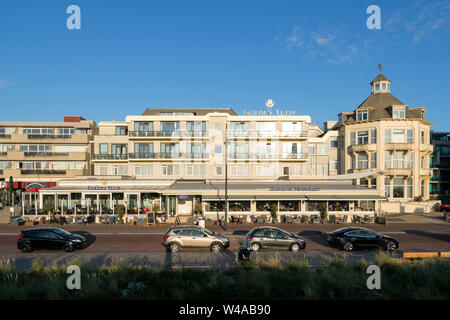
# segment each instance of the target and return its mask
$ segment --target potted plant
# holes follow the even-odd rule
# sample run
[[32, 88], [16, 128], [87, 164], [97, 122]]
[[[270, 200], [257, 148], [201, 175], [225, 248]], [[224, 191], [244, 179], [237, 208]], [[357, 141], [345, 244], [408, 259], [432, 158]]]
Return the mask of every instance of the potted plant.
[[202, 216], [203, 214], [203, 208], [201, 203], [200, 202], [196, 202], [194, 206], [194, 212], [197, 216], [198, 215]]
[[124, 222], [123, 223], [123, 218], [125, 213], [125, 209], [123, 205], [118, 205], [117, 207], [117, 211], [118, 223], [123, 224]]
[[323, 203], [320, 207], [320, 215], [321, 223], [322, 223], [327, 220], [328, 214], [328, 208], [326, 203]]
[[277, 221], [277, 205], [273, 203], [270, 206], [270, 212], [272, 219], [272, 223], [276, 223]]

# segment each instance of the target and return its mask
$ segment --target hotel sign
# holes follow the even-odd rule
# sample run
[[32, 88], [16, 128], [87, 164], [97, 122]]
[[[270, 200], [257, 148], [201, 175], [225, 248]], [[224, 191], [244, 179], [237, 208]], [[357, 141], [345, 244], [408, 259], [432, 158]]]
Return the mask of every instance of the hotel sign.
[[271, 99], [267, 99], [266, 104], [267, 110], [245, 110], [243, 111], [244, 115], [255, 116], [274, 116], [272, 115], [279, 116], [294, 116], [296, 112], [295, 110], [283, 110], [277, 109], [273, 110], [274, 105], [274, 101]]

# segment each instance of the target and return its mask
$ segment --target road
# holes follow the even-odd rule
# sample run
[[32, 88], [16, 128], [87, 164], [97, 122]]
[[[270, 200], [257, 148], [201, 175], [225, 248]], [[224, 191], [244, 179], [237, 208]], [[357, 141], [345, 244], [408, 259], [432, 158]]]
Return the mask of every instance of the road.
[[[7, 225], [0, 225], [0, 261], [11, 259], [24, 268], [29, 267], [33, 260], [37, 259], [50, 264], [57, 262], [63, 263], [75, 258], [80, 259], [89, 264], [106, 264], [120, 260], [134, 265], [139, 264], [152, 265], [160, 268], [164, 267], [189, 266], [218, 266], [231, 265], [235, 263], [235, 253], [242, 244], [244, 235], [256, 225], [244, 224], [240, 225], [230, 225], [226, 233], [220, 226], [212, 225], [207, 227], [212, 230], [225, 234], [230, 238], [231, 244], [227, 252], [220, 254], [212, 254], [206, 249], [186, 249], [177, 254], [168, 254], [161, 243], [163, 233], [167, 230], [168, 226], [142, 227], [123, 225], [112, 225], [62, 226], [67, 230], [84, 235], [88, 239], [89, 245], [86, 249], [72, 253], [40, 251], [29, 254], [20, 253], [16, 246], [17, 237], [21, 230], [34, 227], [15, 227]], [[450, 224], [442, 223], [394, 223], [386, 226], [373, 224], [364, 226], [371, 229], [397, 238], [400, 242], [400, 251], [450, 251]], [[286, 251], [278, 253], [283, 259], [306, 258], [314, 264], [335, 255], [345, 254], [334, 248], [330, 248], [321, 233], [331, 231], [342, 226], [323, 224], [302, 224], [286, 225], [277, 225], [286, 230], [300, 235], [306, 240], [308, 248], [297, 254]], [[370, 258], [374, 256], [374, 250], [351, 253], [351, 256]], [[273, 256], [274, 251], [263, 251], [262, 256]]]

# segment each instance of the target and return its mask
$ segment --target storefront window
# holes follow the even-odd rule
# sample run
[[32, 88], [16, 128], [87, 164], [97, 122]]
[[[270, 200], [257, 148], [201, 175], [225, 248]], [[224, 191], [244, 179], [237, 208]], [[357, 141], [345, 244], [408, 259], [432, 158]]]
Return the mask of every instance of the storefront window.
[[393, 181], [393, 197], [396, 198], [404, 198], [404, 178], [394, 178]]
[[271, 206], [274, 205], [275, 205], [278, 211], [278, 201], [256, 201], [256, 211], [270, 211]]
[[375, 211], [375, 201], [361, 200], [363, 201], [355, 201], [355, 211]]
[[279, 206], [279, 211], [299, 211], [299, 201], [280, 201]]
[[43, 198], [43, 206], [42, 210], [45, 214], [46, 213], [54, 212], [55, 208], [55, 195], [45, 195], [44, 193]]
[[212, 212], [221, 211], [225, 211], [225, 201], [209, 201], [205, 202], [205, 211], [214, 211]]
[[307, 211], [320, 211], [321, 206], [324, 204], [326, 205], [328, 203], [325, 201], [308, 201], [307, 204]]
[[328, 204], [328, 210], [331, 211], [349, 211], [349, 201], [329, 201]]
[[238, 212], [251, 211], [250, 206], [250, 201], [230, 201], [229, 203], [229, 207], [230, 211]]

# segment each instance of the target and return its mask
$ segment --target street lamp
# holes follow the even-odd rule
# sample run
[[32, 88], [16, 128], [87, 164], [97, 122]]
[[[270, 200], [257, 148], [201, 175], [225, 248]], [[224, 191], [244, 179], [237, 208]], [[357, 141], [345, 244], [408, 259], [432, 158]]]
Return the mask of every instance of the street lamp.
[[224, 230], [228, 229], [227, 228], [228, 212], [229, 207], [228, 200], [228, 163], [227, 165], [228, 160], [227, 153], [228, 141], [228, 137], [227, 133], [228, 131], [228, 127], [226, 123], [225, 138], [225, 185], [225, 213]]

